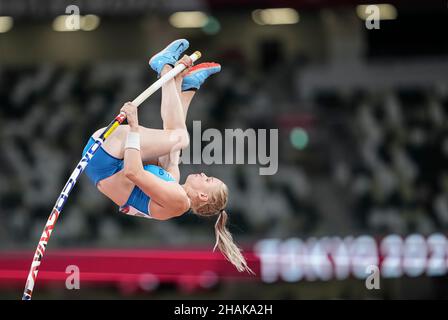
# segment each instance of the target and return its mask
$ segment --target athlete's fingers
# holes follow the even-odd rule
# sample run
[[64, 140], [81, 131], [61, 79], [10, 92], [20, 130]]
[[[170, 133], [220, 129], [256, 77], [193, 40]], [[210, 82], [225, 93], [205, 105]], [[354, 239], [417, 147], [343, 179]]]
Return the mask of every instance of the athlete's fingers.
[[135, 113], [137, 113], [137, 107], [130, 102], [128, 102], [124, 104], [120, 111], [125, 113], [127, 115]]
[[184, 64], [187, 68], [191, 67], [193, 65], [193, 61], [192, 60], [188, 55], [184, 55], [181, 59], [177, 61], [176, 65], [180, 64]]

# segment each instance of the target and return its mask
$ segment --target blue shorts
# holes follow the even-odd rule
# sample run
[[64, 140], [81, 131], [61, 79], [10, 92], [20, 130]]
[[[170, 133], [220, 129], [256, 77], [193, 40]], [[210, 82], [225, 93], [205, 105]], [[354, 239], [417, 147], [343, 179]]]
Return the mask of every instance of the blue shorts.
[[[101, 146], [96, 152], [88, 164], [85, 170], [85, 173], [94, 184], [96, 186], [98, 182], [111, 176], [123, 169], [124, 161], [113, 156], [108, 153]], [[141, 189], [135, 186], [126, 203], [122, 208], [130, 206], [149, 216], [149, 207], [150, 197], [144, 193]], [[160, 167], [155, 165], [145, 165], [144, 170], [152, 173], [153, 174], [166, 181], [176, 181], [167, 171]], [[83, 151], [83, 156], [95, 142], [95, 141], [91, 136]]]
[[[85, 170], [86, 174], [94, 184], [96, 186], [98, 182], [111, 176], [120, 171], [123, 167], [123, 160], [114, 157], [108, 153], [101, 146], [96, 152], [93, 157], [88, 164]], [[90, 148], [95, 142], [95, 141], [91, 136], [88, 142], [83, 151], [82, 156], [84, 156]]]

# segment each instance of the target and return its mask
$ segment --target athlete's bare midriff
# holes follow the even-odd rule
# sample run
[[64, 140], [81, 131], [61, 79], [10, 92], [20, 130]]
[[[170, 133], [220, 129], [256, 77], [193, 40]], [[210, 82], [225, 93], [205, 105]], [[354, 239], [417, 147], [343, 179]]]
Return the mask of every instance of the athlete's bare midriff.
[[109, 177], [98, 182], [97, 187], [98, 190], [109, 198], [116, 204], [119, 206], [123, 206], [127, 201], [135, 185], [135, 184], [124, 176], [123, 169], [115, 174]]

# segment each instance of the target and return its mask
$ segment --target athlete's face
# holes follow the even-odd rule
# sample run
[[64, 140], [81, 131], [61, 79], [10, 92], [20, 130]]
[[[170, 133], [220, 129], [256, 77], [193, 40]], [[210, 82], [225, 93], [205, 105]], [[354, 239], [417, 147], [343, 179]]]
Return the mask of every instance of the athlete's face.
[[207, 194], [210, 194], [219, 189], [223, 183], [222, 181], [217, 178], [208, 176], [203, 173], [199, 173], [197, 174], [190, 174], [187, 178], [185, 183], [187, 184], [193, 189], [199, 192]]

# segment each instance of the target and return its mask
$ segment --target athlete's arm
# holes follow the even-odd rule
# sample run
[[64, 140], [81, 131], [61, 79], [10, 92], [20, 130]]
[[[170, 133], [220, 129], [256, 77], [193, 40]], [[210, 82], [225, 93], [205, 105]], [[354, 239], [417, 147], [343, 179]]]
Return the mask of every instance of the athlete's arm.
[[[163, 210], [157, 210], [166, 218], [168, 218], [180, 215], [189, 209], [189, 202], [184, 190], [178, 183], [170, 182], [163, 180], [144, 170], [141, 164], [140, 152], [135, 149], [126, 149], [124, 157], [125, 167], [124, 172], [125, 176], [138, 186], [141, 190], [151, 198], [151, 201], [155, 201]], [[139, 161], [139, 165], [135, 164]]]
[[159, 162], [160, 166], [164, 168], [166, 171], [170, 173], [177, 182], [179, 182], [180, 178], [180, 172], [178, 164], [178, 160], [180, 155], [180, 151], [176, 151], [174, 155], [175, 159], [173, 160], [170, 154], [159, 157]]

